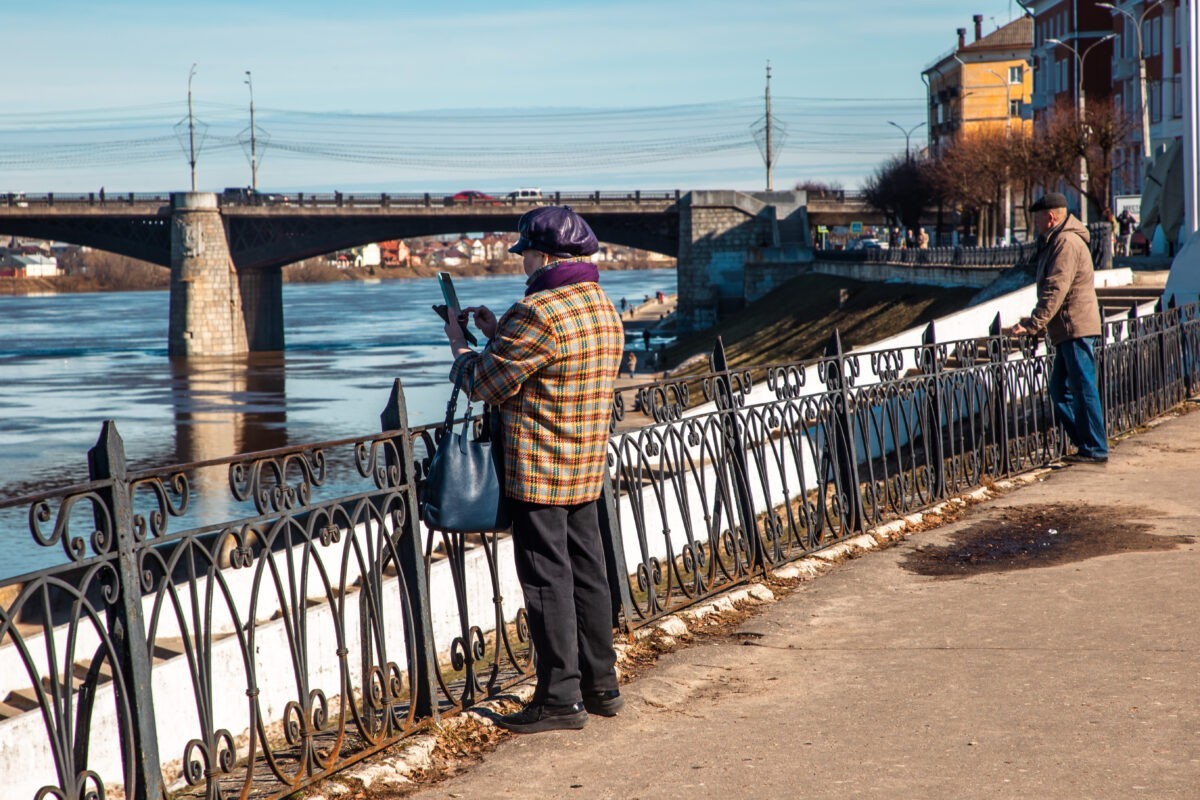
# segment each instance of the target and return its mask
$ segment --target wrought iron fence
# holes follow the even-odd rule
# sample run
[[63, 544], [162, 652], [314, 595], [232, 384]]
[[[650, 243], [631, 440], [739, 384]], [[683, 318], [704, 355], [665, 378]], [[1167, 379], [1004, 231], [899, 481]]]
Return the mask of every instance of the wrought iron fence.
[[[165, 791], [209, 797], [281, 797], [388, 746], [432, 720], [501, 691], [531, 673], [533, 655], [507, 537], [502, 532], [466, 536], [426, 530], [415, 515], [425, 469], [439, 428], [409, 428], [399, 381], [381, 417], [382, 433], [140, 472], [128, 471], [116, 426], [107, 423], [89, 456], [90, 482], [1, 504], [26, 510], [27, 534], [40, 547], [61, 550], [61, 565], [0, 581], [0, 697], [3, 780], [9, 795], [76, 800], [104, 796], [118, 783], [129, 798], [159, 798]], [[730, 370], [718, 341], [709, 372], [617, 391], [602, 520], [621, 627], [637, 626], [794, 559], [984, 482], [1047, 463], [1063, 451], [1047, 392], [1050, 354], [1001, 334], [998, 317], [987, 336], [939, 343], [932, 325], [912, 347], [845, 353], [837, 336], [818, 361]], [[1099, 375], [1111, 435], [1137, 427], [1195, 393], [1200, 360], [1200, 311], [1192, 304], [1106, 325]], [[216, 519], [174, 529], [202, 504], [219, 501]]]
[[[818, 252], [818, 258], [822, 260], [913, 265], [928, 265], [993, 268], [1029, 263], [1037, 249], [1035, 241], [1010, 245], [993, 247], [939, 246], [924, 248], [876, 247], [858, 250], [826, 250]], [[1111, 226], [1106, 222], [1088, 224], [1091, 239], [1090, 246], [1094, 263], [1098, 265], [1108, 264], [1112, 260], [1108, 248], [1111, 237]]]

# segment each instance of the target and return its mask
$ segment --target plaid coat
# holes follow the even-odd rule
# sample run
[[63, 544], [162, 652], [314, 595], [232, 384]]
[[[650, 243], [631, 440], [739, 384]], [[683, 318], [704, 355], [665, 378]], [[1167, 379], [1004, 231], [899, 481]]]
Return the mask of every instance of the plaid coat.
[[605, 473], [613, 387], [624, 345], [623, 326], [617, 311], [597, 283], [582, 282], [536, 292], [515, 303], [499, 320], [496, 335], [481, 352], [459, 355], [451, 370], [451, 380], [473, 372], [474, 384], [473, 398], [498, 407], [502, 418], [506, 493], [511, 499], [547, 505], [574, 505], [598, 498]]

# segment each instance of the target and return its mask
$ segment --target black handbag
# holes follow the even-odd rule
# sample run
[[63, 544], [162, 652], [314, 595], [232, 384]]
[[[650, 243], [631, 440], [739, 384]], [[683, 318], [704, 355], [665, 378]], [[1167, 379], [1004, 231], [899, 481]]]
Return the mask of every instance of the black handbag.
[[462, 378], [453, 388], [448, 404], [445, 425], [430, 462], [420, 506], [421, 519], [432, 528], [449, 532], [472, 533], [502, 530], [511, 526], [504, 495], [504, 469], [497, 414], [486, 407], [479, 420], [480, 432], [477, 438], [472, 438], [473, 419], [470, 398], [471, 390], [467, 389], [467, 411], [459, 432], [454, 431], [454, 417]]

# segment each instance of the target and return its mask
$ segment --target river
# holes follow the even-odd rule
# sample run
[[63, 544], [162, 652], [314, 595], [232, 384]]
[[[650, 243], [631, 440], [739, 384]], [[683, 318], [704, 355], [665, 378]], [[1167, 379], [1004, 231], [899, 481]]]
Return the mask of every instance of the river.
[[[287, 284], [283, 287], [286, 351], [243, 358], [171, 360], [167, 358], [168, 294], [164, 291], [0, 297], [0, 499], [38, 492], [87, 480], [86, 450], [94, 444], [104, 419], [116, 420], [133, 470], [203, 460], [304, 442], [368, 435], [376, 431], [394, 377], [402, 379], [412, 425], [434, 422], [443, 416], [449, 388], [446, 378], [451, 359], [440, 320], [429, 307], [442, 300], [435, 278], [314, 284]], [[8, 553], [0, 562], [0, 578], [45, 565], [45, 558], [23, 545], [30, 539], [22, 508], [0, 513], [0, 540]], [[615, 302], [676, 290], [675, 270], [603, 271], [600, 282]], [[524, 275], [455, 278], [463, 305], [485, 304], [499, 312], [522, 295]]]

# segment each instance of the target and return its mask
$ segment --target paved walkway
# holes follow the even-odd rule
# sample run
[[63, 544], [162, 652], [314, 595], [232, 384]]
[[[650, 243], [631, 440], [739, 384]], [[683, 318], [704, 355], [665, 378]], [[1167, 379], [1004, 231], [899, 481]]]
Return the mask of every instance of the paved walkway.
[[[507, 738], [483, 763], [413, 796], [421, 798], [852, 798], [1200, 798], [1200, 626], [1196, 614], [1200, 572], [1200, 544], [1182, 537], [1200, 535], [1200, 414], [1192, 412], [1117, 444], [1107, 466], [1079, 465], [1055, 469], [1034, 483], [973, 507], [958, 521], [837, 566], [745, 623], [737, 635], [673, 652], [623, 689], [629, 705], [616, 719], [593, 718], [584, 731]], [[918, 563], [963, 550], [965, 537], [1024, 530], [1039, 554], [1029, 562], [997, 561], [1011, 569], [981, 572], [998, 543], [959, 564], [973, 574], [949, 579], [915, 571]]]

